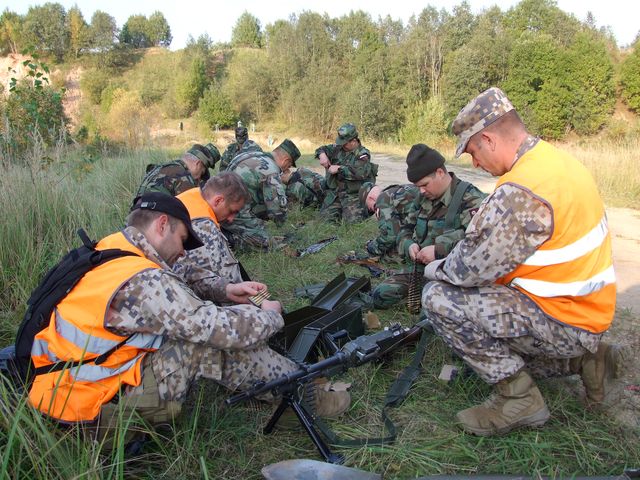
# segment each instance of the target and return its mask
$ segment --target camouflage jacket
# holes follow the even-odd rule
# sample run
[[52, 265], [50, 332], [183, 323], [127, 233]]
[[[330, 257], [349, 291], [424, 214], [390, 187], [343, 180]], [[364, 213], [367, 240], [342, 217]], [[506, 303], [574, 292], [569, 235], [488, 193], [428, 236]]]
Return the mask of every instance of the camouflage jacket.
[[325, 179], [319, 174], [307, 168], [300, 167], [291, 175], [286, 186], [286, 193], [289, 201], [295, 201], [300, 202], [304, 207], [314, 203], [321, 205], [324, 199], [325, 191]]
[[464, 236], [467, 227], [486, 195], [471, 184], [464, 193], [458, 214], [454, 216], [452, 228], [448, 228], [445, 224], [445, 218], [455, 190], [460, 181], [453, 173], [449, 173], [452, 178], [451, 186], [439, 199], [431, 200], [422, 196], [418, 209], [408, 215], [404, 226], [401, 227], [398, 237], [398, 252], [406, 258], [410, 258], [408, 252], [411, 245], [416, 242], [421, 248], [435, 244], [435, 253], [436, 259], [444, 258]]
[[374, 209], [374, 214], [377, 218], [379, 233], [377, 237], [367, 242], [366, 248], [369, 253], [373, 255], [382, 255], [395, 249], [397, 238], [400, 233], [400, 230], [412, 213], [419, 209], [421, 197], [419, 188], [411, 184], [405, 184], [403, 185], [394, 185], [387, 187], [381, 192], [376, 201]]
[[223, 153], [221, 157], [219, 171], [221, 172], [227, 169], [234, 157], [240, 153], [252, 151], [256, 151], [263, 152], [262, 148], [255, 142], [248, 139], [241, 145], [236, 142], [230, 143]]
[[220, 307], [209, 301], [202, 300], [172, 271], [146, 239], [143, 234], [133, 227], [127, 227], [123, 232], [126, 238], [143, 251], [146, 257], [158, 264], [161, 268], [142, 271], [131, 278], [116, 292], [108, 308], [105, 326], [119, 335], [127, 335], [138, 332], [179, 341], [209, 345], [220, 352], [207, 359], [208, 378], [220, 379], [222, 370], [222, 350], [246, 350], [264, 342], [284, 325], [282, 316], [275, 312], [262, 310], [251, 305], [239, 305]]
[[162, 192], [175, 196], [198, 185], [189, 171], [184, 161], [180, 159], [171, 162], [159, 165], [150, 165], [146, 168], [148, 172], [142, 181], [136, 193], [135, 198], [136, 198], [148, 192]]
[[228, 303], [224, 294], [227, 283], [241, 283], [242, 278], [238, 261], [232, 253], [226, 238], [216, 223], [208, 218], [198, 218], [192, 221], [194, 229], [205, 246], [185, 252], [185, 255], [174, 264], [173, 271], [186, 281], [201, 298], [213, 301], [219, 304]]
[[332, 165], [339, 165], [341, 169], [335, 174], [331, 174], [327, 171], [325, 176], [327, 189], [350, 194], [357, 194], [363, 182], [375, 182], [379, 165], [370, 162], [370, 151], [360, 144], [357, 148], [350, 152], [345, 151], [339, 146], [332, 144], [319, 147], [315, 152], [316, 159], [323, 151], [328, 157]]
[[236, 156], [228, 167], [228, 171], [234, 171], [240, 175], [249, 191], [251, 198], [247, 205], [252, 214], [264, 220], [270, 219], [279, 224], [285, 221], [287, 212], [287, 200], [285, 187], [281, 180], [281, 170], [275, 162], [271, 154], [254, 151], [242, 153]]

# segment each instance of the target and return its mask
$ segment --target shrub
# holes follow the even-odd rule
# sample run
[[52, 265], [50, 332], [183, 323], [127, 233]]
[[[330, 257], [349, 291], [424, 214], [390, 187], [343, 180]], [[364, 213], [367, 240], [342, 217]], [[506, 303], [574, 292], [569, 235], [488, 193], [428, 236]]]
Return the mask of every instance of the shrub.
[[235, 124], [237, 116], [233, 109], [229, 100], [223, 93], [218, 86], [214, 84], [208, 88], [199, 103], [199, 108], [197, 114], [200, 121], [211, 128], [220, 127], [218, 128], [231, 127]]

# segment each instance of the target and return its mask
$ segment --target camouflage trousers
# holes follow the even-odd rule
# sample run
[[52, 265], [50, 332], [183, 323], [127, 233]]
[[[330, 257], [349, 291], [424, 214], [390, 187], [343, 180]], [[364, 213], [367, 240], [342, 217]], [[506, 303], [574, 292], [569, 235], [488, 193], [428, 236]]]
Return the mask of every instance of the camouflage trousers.
[[586, 353], [596, 351], [601, 335], [574, 328], [551, 319], [531, 300], [521, 292], [501, 285], [465, 288], [454, 286], [443, 282], [435, 281], [427, 284], [422, 291], [422, 305], [436, 333], [488, 383], [493, 384], [513, 375], [525, 366], [532, 375], [538, 378], [571, 375], [569, 360]]
[[[413, 266], [389, 277], [375, 287], [372, 293], [374, 305], [374, 308], [381, 309], [387, 309], [407, 299], [412, 278]], [[424, 271], [424, 265], [418, 265], [418, 281], [424, 282], [424, 278], [422, 275]]]
[[[199, 378], [207, 378], [215, 381], [233, 392], [250, 388], [257, 381], [271, 381], [298, 368], [295, 363], [272, 350], [264, 343], [249, 350], [227, 351], [219, 351], [205, 345], [168, 340], [155, 352], [146, 356], [143, 365], [143, 380], [140, 386], [128, 388], [118, 401], [105, 404], [102, 409], [96, 433], [98, 440], [106, 442], [109, 448], [119, 419], [128, 423], [137, 416], [153, 425], [169, 423], [179, 414], [190, 387]], [[270, 393], [257, 398], [272, 402], [276, 400]], [[135, 437], [135, 428], [127, 432], [127, 442]]]
[[306, 207], [310, 206], [320, 208], [324, 199], [326, 187], [324, 177], [315, 172], [305, 168], [298, 168], [291, 177], [286, 187], [286, 193], [288, 201], [293, 202], [298, 202], [301, 206]]
[[243, 209], [237, 215], [231, 223], [225, 222], [221, 222], [221, 229], [227, 238], [230, 244], [234, 250], [268, 250], [272, 245], [272, 241], [266, 229], [264, 221], [252, 214], [249, 209]]
[[349, 194], [344, 191], [328, 190], [321, 208], [320, 214], [326, 220], [337, 223], [341, 221], [348, 223], [359, 222], [365, 220], [368, 216], [361, 205], [358, 197], [358, 193]]

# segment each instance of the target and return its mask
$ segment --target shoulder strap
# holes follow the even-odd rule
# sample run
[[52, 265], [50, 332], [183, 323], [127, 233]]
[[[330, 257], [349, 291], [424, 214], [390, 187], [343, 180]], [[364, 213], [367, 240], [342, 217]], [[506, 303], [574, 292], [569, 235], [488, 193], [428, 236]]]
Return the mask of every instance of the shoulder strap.
[[465, 181], [460, 181], [457, 186], [455, 190], [445, 218], [445, 228], [448, 230], [452, 229], [454, 225], [454, 218], [459, 212], [464, 194], [471, 184]]

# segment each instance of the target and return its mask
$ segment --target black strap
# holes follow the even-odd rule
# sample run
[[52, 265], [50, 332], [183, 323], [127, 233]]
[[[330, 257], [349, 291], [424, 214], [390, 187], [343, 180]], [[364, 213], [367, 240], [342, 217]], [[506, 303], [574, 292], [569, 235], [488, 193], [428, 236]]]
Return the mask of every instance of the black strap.
[[238, 266], [240, 271], [241, 279], [244, 281], [251, 281], [251, 277], [250, 276], [243, 266], [241, 262], [238, 262]]
[[445, 229], [450, 230], [454, 228], [454, 220], [460, 208], [464, 194], [471, 184], [465, 181], [460, 181], [457, 186], [453, 194], [451, 202], [449, 205], [447, 213], [445, 217]]

